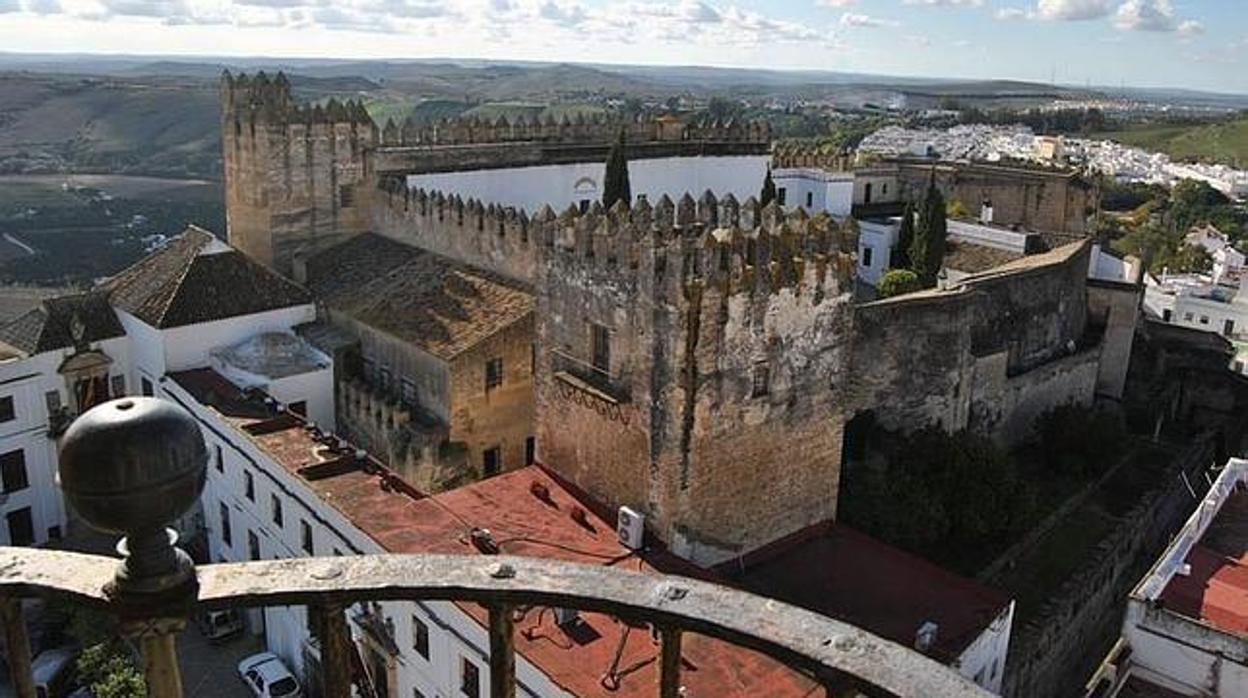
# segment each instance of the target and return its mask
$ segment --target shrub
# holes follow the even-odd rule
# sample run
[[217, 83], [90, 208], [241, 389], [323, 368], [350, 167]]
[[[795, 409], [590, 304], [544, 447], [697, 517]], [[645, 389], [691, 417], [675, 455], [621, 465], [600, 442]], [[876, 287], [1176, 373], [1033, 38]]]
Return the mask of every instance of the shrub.
[[880, 298], [888, 298], [916, 291], [921, 289], [921, 281], [916, 273], [907, 269], [890, 269], [883, 274], [878, 284], [877, 288]]
[[1035, 438], [1046, 465], [1052, 472], [1088, 478], [1094, 477], [1106, 471], [1115, 460], [1126, 434], [1125, 426], [1119, 416], [1108, 411], [1073, 404], [1058, 407], [1042, 415], [1036, 422]]

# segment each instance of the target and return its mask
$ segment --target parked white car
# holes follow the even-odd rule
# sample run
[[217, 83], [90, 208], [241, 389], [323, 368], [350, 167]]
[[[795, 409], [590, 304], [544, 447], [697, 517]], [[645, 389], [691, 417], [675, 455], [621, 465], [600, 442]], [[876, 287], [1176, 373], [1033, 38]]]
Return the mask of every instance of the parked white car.
[[298, 698], [301, 694], [300, 686], [295, 678], [277, 655], [269, 652], [264, 652], [247, 657], [238, 664], [238, 672], [243, 681], [258, 698]]

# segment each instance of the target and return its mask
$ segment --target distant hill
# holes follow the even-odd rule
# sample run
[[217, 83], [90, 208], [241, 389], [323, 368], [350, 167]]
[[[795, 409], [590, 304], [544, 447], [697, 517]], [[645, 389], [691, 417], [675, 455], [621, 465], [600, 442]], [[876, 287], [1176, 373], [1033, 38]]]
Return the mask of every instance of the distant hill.
[[1148, 150], [1166, 153], [1174, 160], [1225, 164], [1241, 169], [1248, 168], [1248, 116], [1210, 124], [1172, 124], [1150, 125], [1111, 132], [1095, 134], [1095, 137], [1109, 139]]

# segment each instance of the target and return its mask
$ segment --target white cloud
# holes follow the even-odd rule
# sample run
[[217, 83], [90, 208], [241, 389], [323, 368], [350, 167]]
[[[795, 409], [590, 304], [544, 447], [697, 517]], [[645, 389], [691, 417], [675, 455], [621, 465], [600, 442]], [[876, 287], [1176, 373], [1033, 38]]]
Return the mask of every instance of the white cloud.
[[995, 18], [1002, 21], [1019, 20], [1028, 18], [1028, 14], [1025, 10], [1017, 8], [999, 8], [994, 14]]
[[840, 19], [840, 25], [846, 27], [864, 27], [868, 28], [891, 27], [899, 26], [896, 21], [873, 17], [864, 14], [852, 13], [843, 13]]
[[942, 6], [957, 7], [979, 7], [984, 4], [984, 0], [903, 0], [903, 4], [908, 5]]
[[1096, 19], [1108, 16], [1113, 12], [1115, 0], [1039, 0], [1034, 16], [1039, 19], [1046, 20], [1076, 21]]
[[816, 5], [824, 7], [837, 8], [843, 8], [852, 6], [857, 4], [858, 0], [817, 0]]
[[1174, 14], [1174, 8], [1169, 0], [1128, 0], [1119, 6], [1112, 23], [1120, 29], [1128, 31], [1179, 31], [1179, 27], [1186, 27], [1183, 34], [1196, 34], [1202, 29], [1201, 22], [1190, 20], [1180, 20]]
[[25, 4], [25, 9], [30, 12], [42, 15], [58, 14], [64, 10], [58, 0], [28, 0]]

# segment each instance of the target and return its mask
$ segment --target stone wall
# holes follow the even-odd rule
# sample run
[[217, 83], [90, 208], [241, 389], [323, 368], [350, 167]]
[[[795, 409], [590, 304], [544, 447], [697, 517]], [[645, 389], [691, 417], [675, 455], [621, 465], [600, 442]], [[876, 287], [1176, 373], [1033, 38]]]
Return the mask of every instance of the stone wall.
[[1099, 350], [1086, 332], [1087, 300], [1085, 278], [1089, 245], [1077, 242], [1048, 253], [1027, 257], [1000, 269], [966, 277], [954, 288], [921, 292], [861, 305], [856, 310], [852, 351], [852, 403], [858, 411], [871, 410], [884, 428], [906, 431], [931, 424], [953, 431], [968, 428], [1013, 443], [1027, 436], [1031, 417], [1039, 411], [1066, 402], [1090, 402], [1095, 385]]
[[1096, 390], [1096, 394], [1116, 401], [1123, 398], [1143, 292], [1143, 285], [1088, 279], [1089, 322], [1101, 328], [1104, 339]]
[[[1127, 594], [1188, 515], [1208, 485], [1201, 472], [1213, 462], [1213, 443], [1205, 438], [1194, 443], [1168, 467], [1154, 490], [1144, 494], [1131, 509], [1122, 513], [1117, 527], [1085, 557], [1086, 565], [1064, 582], [1030, 621], [1016, 627], [1010, 650], [1002, 695], [1012, 698], [1055, 698], [1083, 693], [1079, 690], [1113, 643], [1121, 626], [1121, 615]], [[1196, 493], [1195, 499], [1178, 472], [1185, 472]], [[1128, 460], [1121, 468], [1137, 467]]]
[[[551, 222], [539, 216], [543, 256], [538, 287], [539, 368], [537, 382], [538, 445], [542, 461], [611, 506], [626, 504], [648, 515], [649, 529], [678, 553], [701, 562], [718, 563], [834, 515], [839, 470], [845, 358], [850, 334], [849, 294], [855, 233], [825, 217], [809, 219], [800, 211], [786, 217], [774, 204], [759, 211], [756, 202], [684, 197], [678, 205], [663, 197], [652, 210], [647, 203], [582, 216], [570, 212]], [[592, 368], [592, 325], [608, 328], [612, 357], [605, 372]]]
[[227, 216], [227, 231], [230, 243], [254, 258], [289, 276], [294, 256], [324, 249], [368, 228], [372, 176], [364, 153], [376, 143], [378, 132], [360, 103], [331, 101], [327, 106], [300, 107], [291, 99], [289, 83], [282, 74], [271, 80], [262, 73], [234, 78], [227, 72], [221, 82], [224, 182]]

